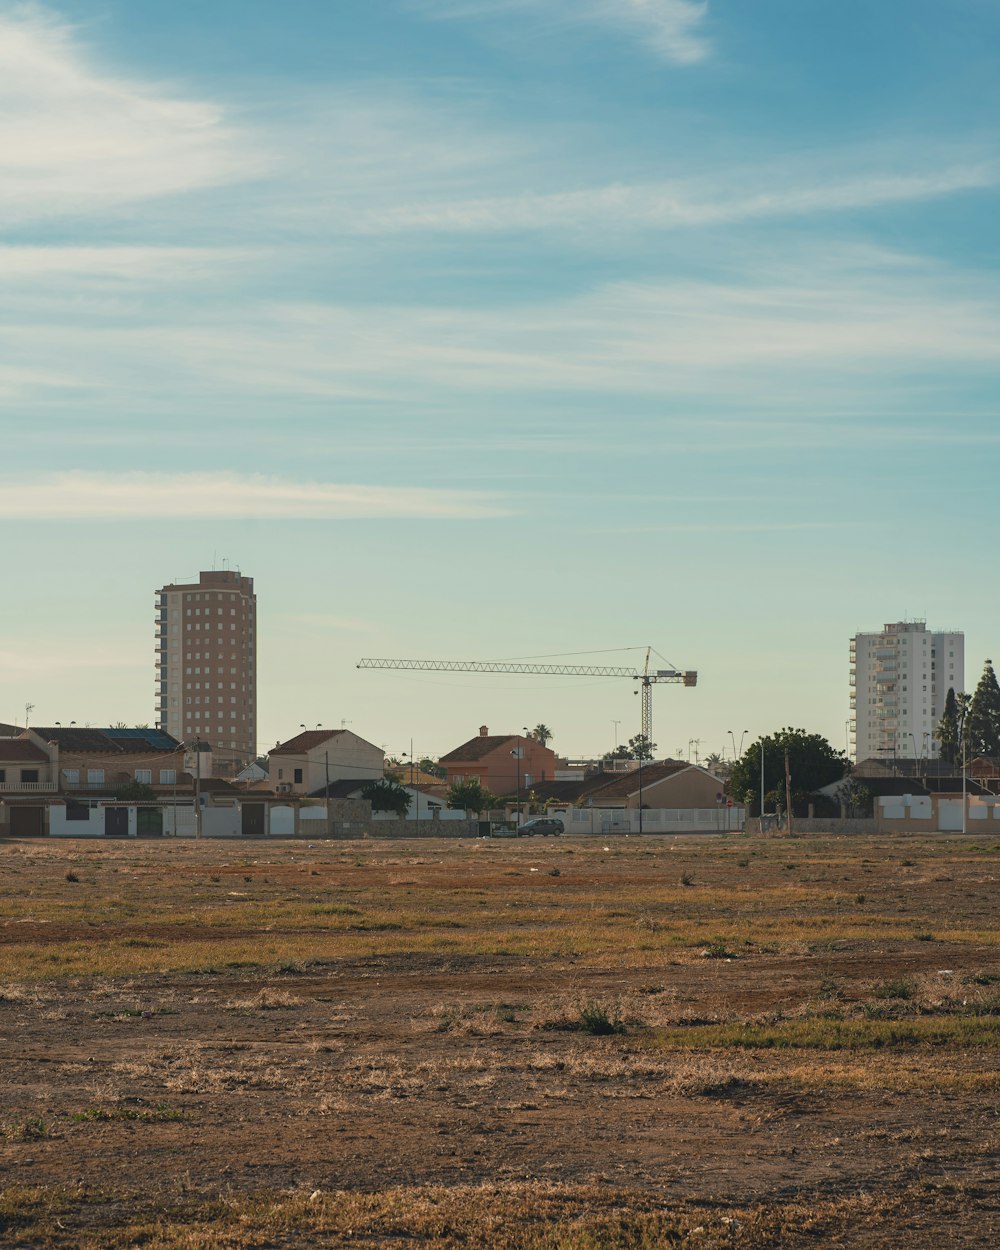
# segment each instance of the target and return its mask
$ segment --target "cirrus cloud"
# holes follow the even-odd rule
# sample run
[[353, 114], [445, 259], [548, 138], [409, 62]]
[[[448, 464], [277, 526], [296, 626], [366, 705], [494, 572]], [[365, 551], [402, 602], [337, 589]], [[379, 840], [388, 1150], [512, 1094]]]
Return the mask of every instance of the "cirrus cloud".
[[0, 496], [0, 519], [33, 520], [225, 520], [468, 519], [493, 517], [507, 514], [494, 495], [468, 491], [295, 480], [262, 475], [226, 472], [164, 473], [140, 472], [108, 473], [79, 470], [46, 474], [13, 482]]

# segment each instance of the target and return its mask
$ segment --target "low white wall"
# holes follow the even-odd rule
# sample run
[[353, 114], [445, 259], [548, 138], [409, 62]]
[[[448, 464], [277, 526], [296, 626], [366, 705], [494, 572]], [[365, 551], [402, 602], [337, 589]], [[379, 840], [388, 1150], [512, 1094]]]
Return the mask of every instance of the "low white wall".
[[[746, 816], [745, 807], [728, 807], [673, 809], [642, 809], [642, 830], [644, 834], [710, 833], [739, 832], [744, 828]], [[567, 834], [584, 834], [639, 833], [640, 813], [635, 809], [576, 808], [570, 807], [564, 810], [552, 809], [550, 814], [563, 818]]]

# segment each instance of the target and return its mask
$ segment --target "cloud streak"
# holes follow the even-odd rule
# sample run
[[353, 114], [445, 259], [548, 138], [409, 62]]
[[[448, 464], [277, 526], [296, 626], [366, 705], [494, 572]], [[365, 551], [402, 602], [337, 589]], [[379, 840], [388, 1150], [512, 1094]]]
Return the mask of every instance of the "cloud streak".
[[616, 31], [637, 39], [664, 60], [683, 65], [695, 64], [705, 59], [710, 53], [710, 45], [703, 32], [709, 10], [707, 0], [425, 0], [419, 6], [422, 11], [435, 18], [458, 20], [523, 19], [548, 26], [593, 25]]
[[111, 473], [72, 471], [42, 475], [14, 482], [0, 496], [0, 519], [47, 521], [84, 520], [248, 520], [473, 519], [507, 515], [495, 495], [462, 491], [289, 480], [257, 474], [217, 473]]
[[41, 219], [92, 213], [163, 196], [224, 184], [245, 177], [264, 166], [260, 158], [251, 156], [214, 103], [188, 99], [102, 71], [87, 52], [72, 27], [38, 6], [20, 6], [0, 13], [0, 224], [8, 225]]
[[620, 227], [667, 230], [711, 227], [747, 221], [831, 213], [939, 198], [964, 191], [995, 187], [1000, 180], [1000, 162], [985, 161], [909, 173], [851, 176], [822, 176], [809, 180], [801, 174], [748, 179], [743, 186], [732, 176], [712, 187], [698, 187], [685, 182], [623, 183], [579, 190], [434, 201], [370, 210], [348, 225], [357, 233], [370, 234], [417, 232], [463, 234], [581, 230], [606, 232]]

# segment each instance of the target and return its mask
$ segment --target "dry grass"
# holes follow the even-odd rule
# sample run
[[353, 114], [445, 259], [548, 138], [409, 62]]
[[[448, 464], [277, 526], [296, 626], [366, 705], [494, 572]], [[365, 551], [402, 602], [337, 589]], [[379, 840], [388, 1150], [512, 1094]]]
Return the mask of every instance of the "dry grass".
[[[254, 1250], [268, 1246], [497, 1247], [502, 1250], [648, 1250], [658, 1247], [901, 1246], [974, 1245], [986, 1224], [975, 1207], [993, 1199], [1000, 973], [995, 887], [1000, 848], [986, 840], [623, 840], [604, 844], [566, 838], [542, 843], [338, 844], [0, 844], [0, 1027], [17, 1042], [0, 1061], [0, 1120], [5, 1158], [49, 1183], [6, 1190], [0, 1201], [0, 1245], [52, 1247]], [[115, 1191], [126, 1158], [132, 1189]]]
[[331, 1193], [320, 1191], [231, 1196], [210, 1201], [182, 1195], [169, 1203], [136, 1205], [121, 1194], [90, 1195], [86, 1201], [71, 1192], [53, 1193], [25, 1186], [0, 1191], [0, 1229], [23, 1244], [50, 1250], [124, 1250], [140, 1245], [149, 1250], [250, 1250], [264, 1246], [382, 1247], [386, 1250], [432, 1246], [447, 1250], [656, 1250], [662, 1247], [698, 1247], [702, 1250], [769, 1250], [778, 1245], [786, 1247], [841, 1244], [845, 1234], [862, 1234], [865, 1244], [912, 1249], [928, 1221], [957, 1228], [966, 1198], [961, 1188], [918, 1184], [902, 1187], [887, 1197], [865, 1194], [740, 1206], [721, 1213], [602, 1186], [564, 1186], [527, 1182], [515, 1185], [394, 1188], [375, 1192]]

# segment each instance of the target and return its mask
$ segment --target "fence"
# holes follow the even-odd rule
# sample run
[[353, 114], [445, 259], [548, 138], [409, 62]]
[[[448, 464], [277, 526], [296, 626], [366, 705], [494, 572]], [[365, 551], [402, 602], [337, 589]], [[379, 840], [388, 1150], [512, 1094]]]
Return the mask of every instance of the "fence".
[[591, 834], [640, 833], [654, 835], [665, 835], [686, 833], [715, 834], [742, 831], [746, 820], [745, 808], [735, 806], [731, 808], [719, 805], [707, 808], [660, 809], [611, 809], [594, 807], [578, 808], [571, 807], [560, 813], [567, 834]]

